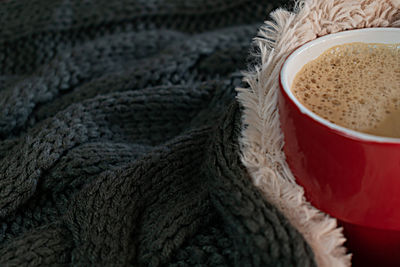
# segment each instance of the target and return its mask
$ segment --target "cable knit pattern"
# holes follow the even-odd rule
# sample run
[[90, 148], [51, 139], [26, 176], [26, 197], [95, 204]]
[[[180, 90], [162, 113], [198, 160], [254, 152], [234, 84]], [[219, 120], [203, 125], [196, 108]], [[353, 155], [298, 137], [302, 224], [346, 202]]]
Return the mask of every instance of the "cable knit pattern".
[[245, 69], [252, 39], [270, 10], [288, 3], [284, 1], [223, 0], [203, 1], [158, 0], [114, 1], [9, 0], [0, 2], [0, 266], [315, 266], [313, 252], [300, 234], [277, 209], [266, 201], [251, 181], [240, 160], [239, 140], [241, 109], [235, 101], [235, 87], [242, 86], [240, 70]]

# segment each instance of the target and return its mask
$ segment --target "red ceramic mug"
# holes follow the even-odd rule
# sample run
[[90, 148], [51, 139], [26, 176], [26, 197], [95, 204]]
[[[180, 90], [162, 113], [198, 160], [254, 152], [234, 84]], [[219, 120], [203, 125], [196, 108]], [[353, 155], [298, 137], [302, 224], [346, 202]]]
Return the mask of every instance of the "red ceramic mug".
[[317, 208], [337, 218], [344, 228], [344, 232], [357, 264], [359, 260], [372, 264], [395, 264], [400, 266], [400, 138], [392, 138], [375, 136], [351, 130], [332, 123], [315, 114], [300, 103], [290, 91], [294, 77], [303, 66], [316, 58], [329, 48], [337, 45], [354, 42], [377, 43], [400, 43], [400, 28], [371, 28], [342, 32], [325, 36], [307, 43], [296, 50], [288, 57], [283, 66], [280, 75], [280, 85], [279, 108], [281, 125], [285, 138], [284, 150], [288, 164], [299, 184], [304, 187], [306, 198]]

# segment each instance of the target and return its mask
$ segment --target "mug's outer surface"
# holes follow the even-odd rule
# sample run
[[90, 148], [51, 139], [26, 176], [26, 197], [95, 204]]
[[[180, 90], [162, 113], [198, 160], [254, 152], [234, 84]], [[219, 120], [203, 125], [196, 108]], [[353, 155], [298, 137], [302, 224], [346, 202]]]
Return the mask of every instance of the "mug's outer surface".
[[325, 126], [302, 113], [286, 94], [284, 90], [281, 90], [279, 102], [280, 107], [281, 127], [285, 137], [284, 151], [289, 165], [299, 184], [303, 186], [308, 200], [318, 208], [337, 218], [347, 222], [371, 227], [396, 230], [400, 230], [400, 144], [375, 142], [355, 139]]

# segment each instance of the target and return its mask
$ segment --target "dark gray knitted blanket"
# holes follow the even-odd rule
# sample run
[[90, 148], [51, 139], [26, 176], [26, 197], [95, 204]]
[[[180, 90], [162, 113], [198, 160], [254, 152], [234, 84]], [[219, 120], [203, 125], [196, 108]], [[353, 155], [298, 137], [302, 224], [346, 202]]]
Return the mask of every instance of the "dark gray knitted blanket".
[[241, 70], [248, 68], [252, 39], [270, 10], [287, 3], [277, 0], [139, 0], [134, 1], [100, 0], [2, 0], [0, 4], [0, 266], [300, 266], [315, 266], [313, 253], [302, 237], [275, 208], [265, 201], [253, 185], [240, 161], [238, 139], [241, 129], [241, 110], [235, 100], [235, 88], [241, 84]]

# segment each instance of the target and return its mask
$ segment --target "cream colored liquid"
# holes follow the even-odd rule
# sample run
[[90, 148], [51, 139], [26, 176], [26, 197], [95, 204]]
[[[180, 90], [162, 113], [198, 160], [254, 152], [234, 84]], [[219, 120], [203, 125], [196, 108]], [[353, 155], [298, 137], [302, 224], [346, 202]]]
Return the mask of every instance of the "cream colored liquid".
[[324, 52], [321, 56], [305, 65], [296, 76], [293, 83], [292, 91], [302, 104], [318, 115], [334, 123], [350, 129], [381, 136], [394, 137], [400, 137], [400, 44], [387, 45], [381, 44], [352, 43], [334, 47]]

